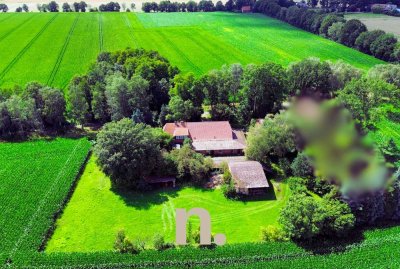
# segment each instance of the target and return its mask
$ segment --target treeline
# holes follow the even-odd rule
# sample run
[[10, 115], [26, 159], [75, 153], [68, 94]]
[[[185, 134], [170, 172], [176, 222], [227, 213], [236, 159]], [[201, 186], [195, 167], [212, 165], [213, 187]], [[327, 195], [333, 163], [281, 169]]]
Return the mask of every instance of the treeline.
[[[127, 8], [125, 2], [121, 5], [117, 2], [110, 2], [106, 4], [100, 4], [99, 8], [95, 7], [89, 7], [87, 3], [83, 1], [79, 2], [75, 2], [71, 5], [66, 2], [62, 4], [61, 9], [62, 12], [86, 12], [87, 10], [90, 12], [120, 12], [121, 10], [129, 12], [131, 9]], [[51, 3], [45, 4], [38, 4], [37, 9], [41, 12], [60, 12], [60, 7], [58, 3], [54, 1], [49, 2]], [[129, 7], [133, 10], [137, 7], [133, 2]]]
[[63, 129], [68, 125], [65, 117], [66, 107], [66, 101], [62, 91], [60, 90], [44, 86], [38, 83], [33, 82], [28, 84], [24, 89], [4, 90], [0, 90], [0, 137], [7, 139], [22, 138], [27, 136], [32, 132], [42, 132], [50, 130], [54, 130], [59, 131]]
[[377, 14], [385, 14], [391, 16], [400, 17], [400, 12], [396, 7], [396, 5], [388, 4], [375, 4], [371, 6], [371, 9], [372, 13]]
[[215, 5], [211, 0], [202, 0], [198, 2], [193, 1], [183, 2], [160, 1], [159, 3], [153, 2], [144, 2], [142, 6], [142, 10], [147, 13], [152, 12], [202, 12], [225, 11], [235, 11], [239, 10], [244, 6], [251, 6], [254, 4], [254, 0], [229, 0], [224, 5], [222, 1], [218, 1]]
[[289, 7], [281, 6], [278, 0], [258, 0], [254, 7], [254, 12], [259, 12], [278, 19], [305, 30], [320, 35], [347, 46], [353, 48], [382, 60], [392, 62], [400, 62], [400, 44], [397, 39], [393, 34], [388, 34], [381, 30], [368, 31], [366, 26], [360, 21], [356, 19], [352, 19], [347, 21], [341, 15], [329, 13], [325, 13], [321, 11], [303, 8], [293, 5]]

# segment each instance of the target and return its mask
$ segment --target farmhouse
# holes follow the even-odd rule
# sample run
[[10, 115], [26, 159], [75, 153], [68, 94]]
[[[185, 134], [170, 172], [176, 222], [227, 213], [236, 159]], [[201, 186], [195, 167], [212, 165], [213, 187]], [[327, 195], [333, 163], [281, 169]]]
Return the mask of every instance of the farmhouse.
[[192, 145], [195, 151], [205, 155], [218, 156], [226, 156], [243, 155], [243, 151], [245, 148], [245, 140], [242, 132], [232, 130], [231, 126], [228, 121], [211, 121], [207, 122], [182, 122], [168, 123], [164, 125], [163, 130], [173, 136], [174, 140], [173, 142], [178, 145], [183, 143], [184, 139], [189, 139], [192, 141]]
[[264, 173], [263, 167], [259, 162], [255, 161], [241, 161], [237, 162], [232, 162], [228, 163], [229, 169], [231, 173], [233, 179], [235, 183], [236, 192], [247, 195], [254, 195], [265, 194], [268, 188], [269, 188], [269, 184]]

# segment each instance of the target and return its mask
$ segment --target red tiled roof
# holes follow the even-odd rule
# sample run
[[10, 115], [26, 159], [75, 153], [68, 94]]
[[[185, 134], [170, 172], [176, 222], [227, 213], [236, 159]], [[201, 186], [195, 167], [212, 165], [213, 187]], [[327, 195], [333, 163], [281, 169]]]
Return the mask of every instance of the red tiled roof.
[[163, 130], [169, 134], [174, 135], [175, 130], [178, 128], [188, 128], [190, 137], [193, 141], [204, 140], [233, 140], [233, 134], [232, 129], [228, 121], [209, 121], [207, 122], [183, 122], [169, 123], [165, 124]]

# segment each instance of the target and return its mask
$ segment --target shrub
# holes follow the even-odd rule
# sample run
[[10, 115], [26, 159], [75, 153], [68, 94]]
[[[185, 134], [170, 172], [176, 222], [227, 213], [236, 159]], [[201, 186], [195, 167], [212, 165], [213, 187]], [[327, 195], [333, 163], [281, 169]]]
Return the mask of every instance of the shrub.
[[284, 242], [289, 240], [289, 239], [281, 228], [276, 226], [270, 225], [269, 226], [261, 228], [261, 239], [262, 241], [273, 242]]
[[344, 25], [340, 34], [339, 42], [343, 44], [350, 47], [354, 47], [356, 39], [357, 39], [362, 32], [367, 32], [367, 28], [361, 21], [354, 19], [347, 21]]
[[163, 250], [174, 247], [174, 244], [172, 243], [165, 242], [165, 241], [164, 237], [160, 234], [156, 234], [153, 239], [153, 245], [156, 250]]
[[306, 154], [302, 153], [299, 153], [295, 159], [293, 161], [290, 167], [294, 176], [299, 177], [309, 177], [313, 175], [313, 168], [309, 159]]
[[385, 34], [381, 35], [372, 42], [370, 46], [370, 50], [371, 52], [376, 58], [381, 59], [385, 61], [389, 61], [393, 59], [393, 54], [395, 50], [397, 43], [397, 38], [392, 34]]
[[139, 248], [132, 243], [126, 236], [124, 231], [123, 230], [119, 230], [121, 231], [118, 231], [114, 245], [114, 249], [121, 253], [124, 253], [137, 254], [140, 252]]

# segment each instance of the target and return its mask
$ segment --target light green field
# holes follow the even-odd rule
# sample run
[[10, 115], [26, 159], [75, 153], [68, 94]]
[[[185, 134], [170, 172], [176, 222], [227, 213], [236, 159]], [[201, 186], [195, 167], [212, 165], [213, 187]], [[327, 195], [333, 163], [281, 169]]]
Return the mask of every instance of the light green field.
[[74, 74], [84, 73], [100, 51], [112, 51], [129, 47], [151, 49], [158, 51], [184, 72], [192, 71], [198, 76], [214, 68], [220, 68], [223, 64], [240, 63], [244, 64], [271, 61], [286, 65], [294, 61], [313, 56], [326, 60], [336, 60], [341, 59], [365, 70], [382, 61], [336, 43], [293, 27], [280, 21], [258, 14], [216, 13], [156, 13], [152, 14], [138, 13], [46, 13], [0, 14], [0, 86], [7, 87], [17, 84], [22, 85], [34, 80], [64, 89]]
[[345, 15], [346, 20], [353, 19], [357, 19], [361, 21], [367, 26], [368, 30], [384, 30], [385, 32], [392, 33], [398, 37], [396, 38], [400, 38], [400, 17], [389, 16], [384, 14], [364, 13], [350, 13]]
[[[279, 212], [289, 196], [289, 190], [286, 184], [282, 183], [274, 185], [279, 186], [279, 190], [275, 190], [276, 196], [271, 193], [266, 200], [254, 201], [232, 201], [225, 198], [220, 190], [200, 189], [189, 187], [180, 189], [160, 190], [149, 193], [126, 193], [122, 194], [112, 191], [110, 181], [99, 169], [95, 162], [95, 158], [91, 158], [81, 178], [75, 191], [62, 216], [57, 222], [57, 228], [47, 247], [47, 252], [62, 251], [71, 252], [75, 251], [86, 252], [101, 250], [112, 250], [117, 230], [124, 229], [131, 239], [138, 237], [149, 240], [157, 233], [165, 235], [168, 240], [175, 241], [175, 208], [184, 208], [189, 209], [199, 207], [207, 209], [211, 216], [213, 233], [224, 233], [227, 237], [228, 243], [259, 241], [260, 227], [270, 225], [276, 225]], [[198, 218], [192, 217], [191, 220], [194, 227], [198, 226]]]

